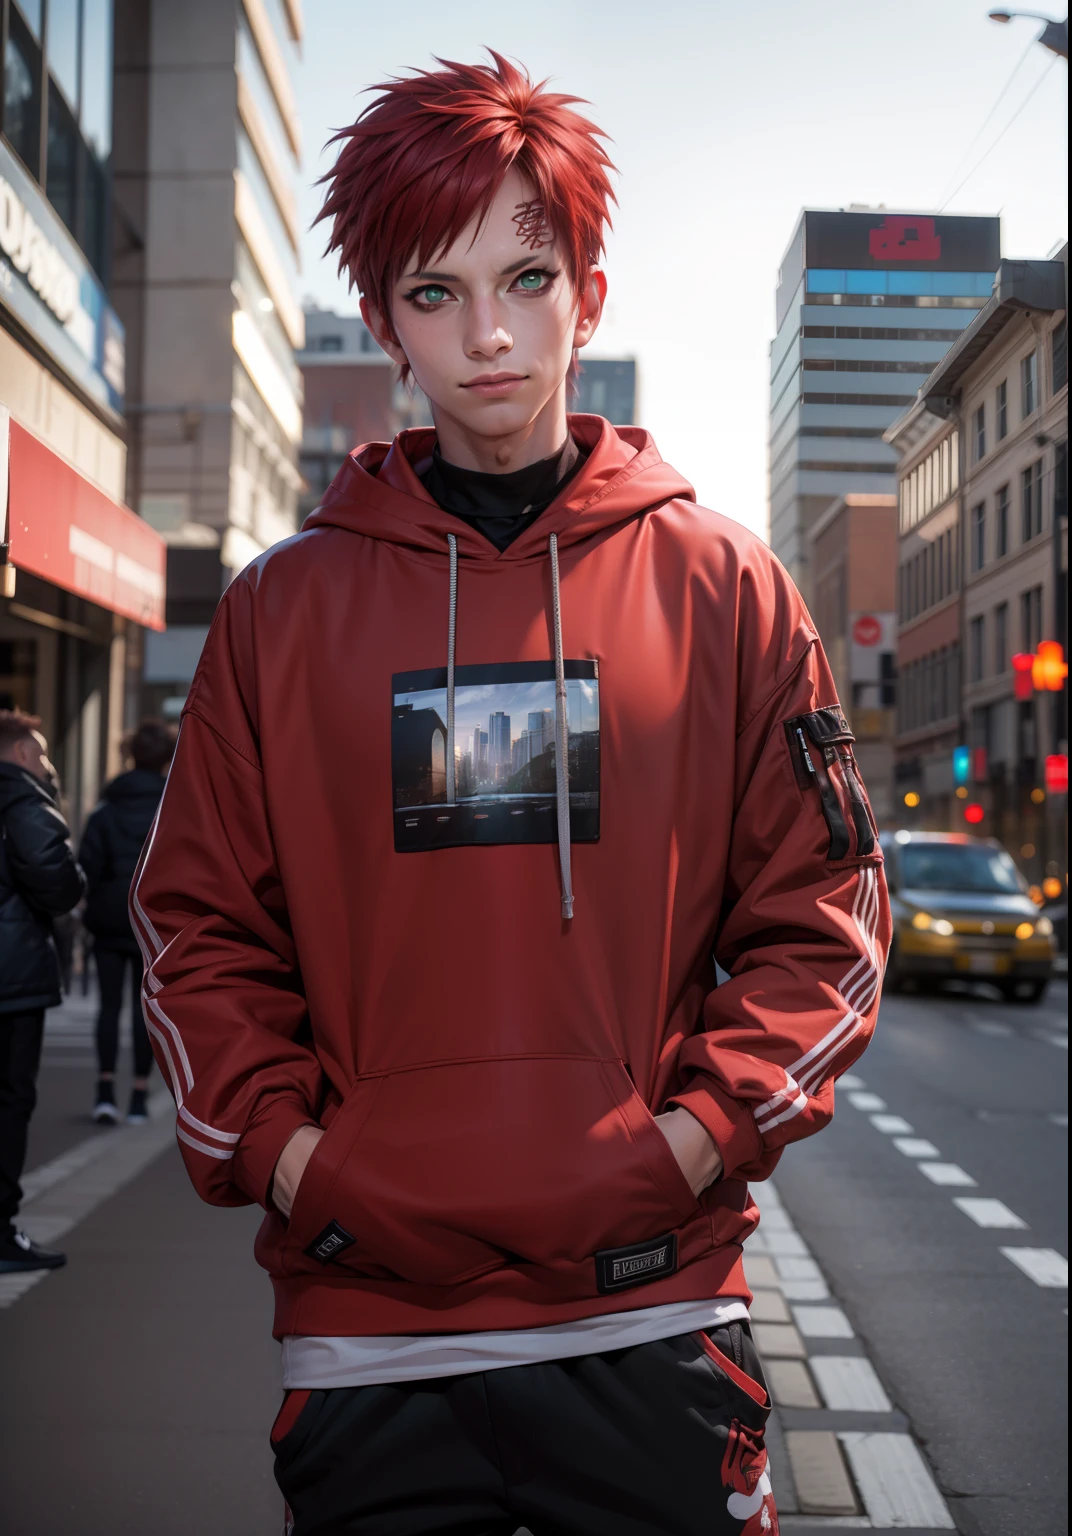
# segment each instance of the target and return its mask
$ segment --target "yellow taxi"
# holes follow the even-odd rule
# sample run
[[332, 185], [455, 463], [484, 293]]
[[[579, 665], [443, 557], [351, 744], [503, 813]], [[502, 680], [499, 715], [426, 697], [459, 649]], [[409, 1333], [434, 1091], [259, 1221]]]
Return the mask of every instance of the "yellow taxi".
[[1036, 1003], [1042, 1000], [1052, 970], [1056, 949], [1052, 922], [1032, 902], [1027, 883], [1004, 848], [997, 841], [963, 834], [899, 830], [881, 834], [894, 923], [894, 934], [885, 986], [895, 991], [908, 980], [927, 981], [984, 979], [996, 985], [1008, 999]]

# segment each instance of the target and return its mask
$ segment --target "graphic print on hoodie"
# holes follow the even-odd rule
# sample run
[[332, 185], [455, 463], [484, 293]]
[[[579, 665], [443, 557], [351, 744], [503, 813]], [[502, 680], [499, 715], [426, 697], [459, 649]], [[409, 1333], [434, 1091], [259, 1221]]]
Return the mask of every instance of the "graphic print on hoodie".
[[[147, 963], [143, 1004], [155, 1049], [178, 1106], [177, 1138], [202, 1197], [223, 1205], [259, 1202], [267, 1210], [255, 1248], [276, 1289], [276, 1335], [416, 1334], [526, 1328], [665, 1303], [746, 1295], [740, 1246], [758, 1221], [748, 1181], [769, 1176], [786, 1144], [822, 1128], [833, 1113], [833, 1082], [861, 1054], [875, 1023], [890, 918], [872, 822], [853, 765], [851, 735], [804, 603], [768, 548], [739, 525], [696, 506], [690, 485], [664, 463], [646, 432], [570, 417], [570, 432], [588, 455], [541, 516], [503, 550], [435, 504], [415, 468], [431, 455], [433, 432], [355, 450], [301, 533], [258, 558], [222, 598], [189, 696], [159, 818], [134, 886], [131, 914]], [[551, 838], [400, 848], [398, 790], [427, 820], [460, 809], [466, 754], [494, 716], [509, 717], [510, 777], [504, 781], [507, 728], [501, 719], [495, 778], [484, 789], [503, 819], [523, 785], [522, 728], [543, 745], [544, 710], [556, 706], [555, 825]], [[700, 1120], [722, 1152], [725, 1174], [698, 1199], [653, 1117], [680, 1104]], [[286, 1222], [271, 1208], [278, 1155], [304, 1123], [324, 1126]], [[456, 768], [455, 801], [437, 799], [440, 726], [418, 721], [423, 743], [408, 783], [397, 774], [396, 709], [439, 717], [446, 776]], [[598, 723], [598, 839], [571, 798], [591, 792], [572, 738]], [[568, 661], [594, 664], [592, 716], [570, 710]], [[494, 694], [473, 711], [469, 668], [492, 668]], [[455, 751], [447, 754], [444, 672], [453, 670]]]
[[[446, 669], [432, 669], [393, 676], [392, 755], [396, 852], [408, 852], [473, 844], [557, 842], [556, 681], [553, 663], [516, 662], [457, 667], [452, 711]], [[599, 839], [599, 689], [597, 661], [565, 661], [570, 842]], [[447, 771], [452, 712], [455, 771], [453, 795]]]

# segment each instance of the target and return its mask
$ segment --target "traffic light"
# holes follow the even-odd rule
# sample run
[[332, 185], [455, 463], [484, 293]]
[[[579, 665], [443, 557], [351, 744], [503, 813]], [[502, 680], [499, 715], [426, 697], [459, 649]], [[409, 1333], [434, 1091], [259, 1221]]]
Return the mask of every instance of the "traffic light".
[[1055, 754], [1045, 757], [1045, 778], [1046, 790], [1050, 793], [1068, 793], [1068, 759], [1067, 754]]
[[955, 785], [965, 785], [969, 782], [971, 767], [971, 755], [970, 748], [966, 745], [960, 745], [953, 748], [953, 777]]
[[1032, 679], [1032, 675], [1035, 659], [1033, 653], [1016, 653], [1011, 658], [1014, 675], [1014, 697], [1019, 700], [1029, 700], [1033, 695], [1034, 687]]
[[964, 808], [964, 817], [967, 822], [973, 825], [977, 825], [983, 821], [985, 813], [982, 805], [974, 802], [967, 804]]
[[1054, 641], [1043, 641], [1038, 646], [1032, 668], [1032, 681], [1035, 689], [1059, 692], [1063, 688], [1068, 672], [1061, 643]]

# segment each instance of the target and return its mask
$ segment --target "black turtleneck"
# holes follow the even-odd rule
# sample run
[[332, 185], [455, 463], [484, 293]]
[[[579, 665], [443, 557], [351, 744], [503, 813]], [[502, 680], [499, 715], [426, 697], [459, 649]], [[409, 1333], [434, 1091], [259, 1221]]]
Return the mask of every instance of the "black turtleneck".
[[515, 471], [501, 474], [474, 471], [453, 465], [442, 457], [436, 444], [429, 467], [420, 475], [421, 483], [441, 508], [467, 523], [502, 552], [533, 523], [575, 474], [587, 457], [568, 435], [563, 448], [555, 455]]

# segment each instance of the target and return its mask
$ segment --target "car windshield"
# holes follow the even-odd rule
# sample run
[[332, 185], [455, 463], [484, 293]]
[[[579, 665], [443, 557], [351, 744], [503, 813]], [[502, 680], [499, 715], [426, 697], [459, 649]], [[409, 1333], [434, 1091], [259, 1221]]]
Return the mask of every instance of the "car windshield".
[[901, 848], [902, 877], [905, 888], [1010, 893], [1021, 894], [1026, 886], [1008, 853], [1001, 849], [968, 844], [922, 843], [906, 845]]

